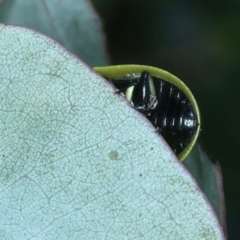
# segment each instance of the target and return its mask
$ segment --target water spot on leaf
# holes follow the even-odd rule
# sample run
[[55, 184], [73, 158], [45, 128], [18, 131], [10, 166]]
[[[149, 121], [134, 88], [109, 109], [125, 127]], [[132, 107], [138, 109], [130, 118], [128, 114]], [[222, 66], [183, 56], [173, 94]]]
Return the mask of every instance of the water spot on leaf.
[[110, 152], [108, 155], [111, 160], [117, 160], [118, 158], [118, 154], [119, 156], [118, 151], [113, 150], [111, 151]]

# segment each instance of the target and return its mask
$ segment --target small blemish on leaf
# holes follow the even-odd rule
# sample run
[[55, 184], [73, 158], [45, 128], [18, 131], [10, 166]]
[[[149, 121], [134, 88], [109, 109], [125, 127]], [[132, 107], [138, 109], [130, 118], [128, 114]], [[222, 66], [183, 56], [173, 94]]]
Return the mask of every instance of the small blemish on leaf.
[[110, 151], [110, 153], [108, 155], [111, 160], [117, 160], [118, 158], [118, 151], [115, 151], [114, 150]]
[[142, 177], [142, 174], [140, 172], [139, 176]]

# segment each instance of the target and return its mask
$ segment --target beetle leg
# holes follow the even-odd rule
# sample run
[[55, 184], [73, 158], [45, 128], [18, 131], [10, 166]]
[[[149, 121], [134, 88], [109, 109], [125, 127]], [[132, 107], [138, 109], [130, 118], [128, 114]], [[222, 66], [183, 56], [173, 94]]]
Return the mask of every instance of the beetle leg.
[[[146, 116], [150, 115], [153, 109], [155, 109], [158, 103], [158, 101], [156, 95], [155, 86], [154, 88], [153, 80], [149, 73], [144, 71], [141, 75], [139, 83], [131, 89], [129, 88], [126, 93], [127, 97], [129, 94], [130, 98], [126, 97], [132, 104], [135, 108], [135, 109], [139, 111]], [[130, 94], [127, 92], [131, 90]]]

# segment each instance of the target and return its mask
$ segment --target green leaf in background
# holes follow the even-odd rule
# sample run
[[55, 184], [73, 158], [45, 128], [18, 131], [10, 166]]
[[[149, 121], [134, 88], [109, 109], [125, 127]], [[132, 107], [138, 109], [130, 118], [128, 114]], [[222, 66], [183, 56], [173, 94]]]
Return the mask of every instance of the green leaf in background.
[[115, 90], [104, 80], [79, 60], [51, 40], [40, 34], [23, 28], [0, 25], [0, 176], [0, 239], [154, 239], [224, 239], [221, 228], [213, 211], [193, 179], [144, 117], [132, 109], [125, 100], [114, 94]]
[[218, 217], [220, 223], [226, 234], [226, 224], [225, 207], [225, 203], [223, 189], [222, 177], [221, 168], [219, 163], [213, 164], [205, 152], [203, 152], [200, 146], [196, 145], [188, 156], [183, 162], [184, 166], [188, 169], [197, 182], [202, 191], [203, 191], [211, 204], [214, 210]]
[[59, 0], [43, 1], [37, 0], [26, 0], [22, 1], [16, 0], [8, 0], [3, 2], [0, 8], [0, 22], [9, 24], [20, 25], [37, 30], [49, 36], [64, 46], [70, 51], [78, 56], [91, 66], [100, 66], [108, 64], [103, 33], [101, 23], [98, 17], [94, 11], [88, 0], [67, 0], [69, 1]]

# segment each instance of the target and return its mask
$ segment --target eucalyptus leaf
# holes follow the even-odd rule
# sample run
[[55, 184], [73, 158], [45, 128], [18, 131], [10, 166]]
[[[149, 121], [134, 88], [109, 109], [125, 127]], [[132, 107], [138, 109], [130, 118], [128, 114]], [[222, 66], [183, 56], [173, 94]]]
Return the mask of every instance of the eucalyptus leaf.
[[220, 223], [222, 227], [226, 233], [226, 222], [225, 203], [223, 190], [223, 186], [221, 168], [219, 163], [213, 163], [199, 145], [196, 145], [189, 155], [183, 162], [185, 166], [190, 172], [197, 182], [202, 191], [203, 191], [211, 204], [218, 217]]
[[223, 233], [213, 210], [193, 179], [148, 121], [132, 108], [126, 100], [115, 93], [115, 89], [78, 59], [52, 40], [34, 31], [18, 27], [0, 25], [0, 174], [0, 238], [5, 239], [205, 239], [224, 239]]
[[59, 42], [69, 50], [78, 56], [91, 66], [99, 66], [108, 64], [108, 59], [106, 53], [104, 37], [100, 20], [99, 19], [88, 0], [53, 0], [49, 1], [33, 0], [26, 0], [22, 1], [16, 0], [6, 0], [0, 7], [0, 22], [28, 27], [39, 31], [49, 36]]

